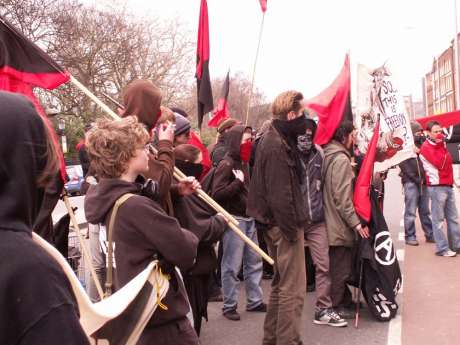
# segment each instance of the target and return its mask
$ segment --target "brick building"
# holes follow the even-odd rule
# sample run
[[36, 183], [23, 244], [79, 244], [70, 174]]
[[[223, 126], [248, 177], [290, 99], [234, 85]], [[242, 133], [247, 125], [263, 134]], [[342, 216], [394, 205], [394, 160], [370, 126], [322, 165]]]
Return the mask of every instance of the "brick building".
[[455, 74], [454, 53], [453, 46], [454, 42], [452, 41], [450, 46], [437, 58], [434, 58], [431, 71], [428, 72], [423, 79], [423, 98], [426, 112], [426, 116], [448, 112], [458, 109], [455, 99]]

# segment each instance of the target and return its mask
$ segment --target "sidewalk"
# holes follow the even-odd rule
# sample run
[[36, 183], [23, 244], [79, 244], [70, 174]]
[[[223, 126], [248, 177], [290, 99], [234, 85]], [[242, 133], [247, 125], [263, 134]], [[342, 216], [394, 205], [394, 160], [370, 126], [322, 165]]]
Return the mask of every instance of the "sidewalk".
[[[404, 279], [404, 297], [402, 319], [402, 345], [451, 345], [460, 343], [459, 327], [460, 317], [460, 256], [449, 258], [435, 256], [435, 244], [425, 243], [423, 233], [419, 222], [417, 222], [417, 238], [421, 245], [417, 247], [405, 246]], [[456, 192], [457, 209], [460, 209], [460, 195]]]
[[[406, 248], [405, 277], [405, 287], [402, 330], [402, 345], [421, 345], [425, 344], [442, 345], [458, 344], [459, 340], [458, 328], [460, 319], [459, 299], [460, 295], [460, 257], [450, 258], [438, 257], [434, 255], [434, 244], [426, 244], [422, 241], [421, 246]], [[423, 234], [418, 234], [419, 238], [423, 238]]]

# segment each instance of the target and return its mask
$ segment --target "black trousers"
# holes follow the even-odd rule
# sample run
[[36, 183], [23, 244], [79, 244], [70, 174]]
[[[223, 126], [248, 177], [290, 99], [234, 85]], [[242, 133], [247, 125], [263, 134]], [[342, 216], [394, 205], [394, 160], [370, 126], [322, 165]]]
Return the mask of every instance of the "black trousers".
[[352, 295], [348, 287], [347, 282], [351, 279], [352, 271], [353, 249], [351, 248], [340, 246], [330, 246], [329, 249], [330, 267], [331, 289], [331, 295], [332, 305], [334, 308], [339, 307], [343, 307], [351, 305], [352, 301]]

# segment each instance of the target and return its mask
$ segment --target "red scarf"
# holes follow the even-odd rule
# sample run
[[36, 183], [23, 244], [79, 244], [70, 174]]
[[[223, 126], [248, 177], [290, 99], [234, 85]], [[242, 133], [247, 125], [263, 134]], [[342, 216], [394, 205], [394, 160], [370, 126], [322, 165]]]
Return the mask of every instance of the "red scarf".
[[248, 163], [250, 159], [252, 148], [252, 142], [251, 140], [247, 140], [247, 141], [241, 144], [240, 147], [240, 156], [242, 161], [246, 163]]

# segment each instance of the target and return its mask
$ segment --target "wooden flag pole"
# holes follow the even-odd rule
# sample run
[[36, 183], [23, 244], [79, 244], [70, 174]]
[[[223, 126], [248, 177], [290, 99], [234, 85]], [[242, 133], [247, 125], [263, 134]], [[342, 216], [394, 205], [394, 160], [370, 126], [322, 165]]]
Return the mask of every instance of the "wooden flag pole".
[[90, 269], [90, 274], [93, 279], [101, 301], [104, 297], [104, 294], [100, 283], [98, 279], [94, 268], [92, 264], [91, 257], [88, 250], [86, 246], [77, 221], [75, 215], [71, 206], [70, 201], [67, 195], [64, 195], [63, 199], [68, 212], [70, 216], [71, 221], [75, 231], [79, 239], [85, 262], [87, 263]]
[[252, 100], [255, 77], [256, 69], [258, 58], [260, 47], [262, 36], [264, 24], [265, 12], [263, 12], [263, 14], [259, 33], [259, 37], [258, 42], [255, 59], [253, 69], [251, 86], [250, 93], [248, 101], [245, 125], [248, 125], [250, 106], [251, 100]]
[[[198, 196], [202, 199], [217, 212], [222, 214], [226, 220], [230, 228], [247, 244], [252, 248], [268, 262], [272, 265], [274, 264], [273, 259], [269, 256], [256, 244], [243, 233], [241, 231], [238, 227], [239, 223], [236, 219], [200, 188], [197, 189]], [[115, 120], [120, 120], [120, 117], [114, 112], [81, 83], [72, 76], [70, 76], [70, 81], [90, 98]], [[187, 178], [177, 167], [174, 167], [174, 176], [178, 181], [182, 181]]]

